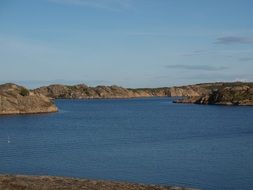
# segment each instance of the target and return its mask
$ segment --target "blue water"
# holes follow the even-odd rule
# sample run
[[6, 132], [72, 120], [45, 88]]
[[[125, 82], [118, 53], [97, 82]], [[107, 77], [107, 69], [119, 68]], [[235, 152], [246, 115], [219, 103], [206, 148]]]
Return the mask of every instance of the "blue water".
[[[208, 190], [253, 190], [253, 107], [236, 107], [191, 105], [173, 104], [170, 98], [150, 98], [148, 99], [106, 100], [57, 100], [56, 103], [60, 110], [58, 113], [37, 115], [15, 116], [0, 116], [0, 173], [11, 173], [41, 175], [50, 175], [80, 177], [94, 179], [104, 179], [153, 184], [174, 185], [200, 188]], [[8, 144], [8, 135], [11, 140]]]

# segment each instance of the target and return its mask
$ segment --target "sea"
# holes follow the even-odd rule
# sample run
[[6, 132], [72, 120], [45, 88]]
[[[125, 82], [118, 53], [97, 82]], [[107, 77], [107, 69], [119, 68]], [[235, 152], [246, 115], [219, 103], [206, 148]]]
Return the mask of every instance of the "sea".
[[0, 174], [16, 174], [62, 176], [82, 178], [151, 184], [157, 184], [167, 186], [179, 186], [197, 188], [205, 190], [253, 190], [253, 107], [247, 106], [221, 106], [182, 104], [173, 104], [173, 98], [163, 97], [165, 98], [148, 98], [88, 100], [54, 100], [59, 109], [58, 113], [26, 115], [0, 116]]

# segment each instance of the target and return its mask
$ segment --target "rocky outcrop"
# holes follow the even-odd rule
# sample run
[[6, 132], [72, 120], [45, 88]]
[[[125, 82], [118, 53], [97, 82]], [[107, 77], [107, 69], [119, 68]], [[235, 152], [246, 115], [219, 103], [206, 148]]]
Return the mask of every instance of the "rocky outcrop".
[[237, 82], [235, 83], [207, 83], [177, 87], [149, 88], [129, 89], [117, 86], [105, 86], [89, 87], [83, 84], [71, 86], [63, 85], [52, 85], [44, 87], [39, 88], [34, 90], [35, 93], [39, 93], [51, 98], [82, 99], [91, 99], [98, 98], [96, 99], [107, 98], [124, 98], [147, 97], [167, 96], [172, 97], [185, 97], [174, 102], [181, 103], [211, 104], [238, 105], [251, 105], [251, 94], [253, 86], [253, 83], [243, 83]]
[[52, 98], [79, 99], [90, 99], [97, 98], [95, 99], [104, 98], [125, 98], [148, 97], [158, 97], [169, 96], [174, 97], [179, 96], [177, 97], [184, 96], [196, 97], [210, 92], [210, 88], [207, 88], [208, 84], [202, 85], [193, 85], [177, 87], [150, 88], [139, 88], [135, 89], [129, 88], [125, 88], [117, 86], [105, 86], [89, 87], [83, 84], [70, 86], [57, 84], [58, 85], [51, 85], [39, 88], [34, 90], [34, 92], [43, 94], [48, 97]]
[[251, 83], [223, 83], [222, 85], [216, 86], [212, 86], [209, 88], [210, 92], [206, 94], [202, 94], [201, 96], [192, 96], [177, 100], [176, 103], [190, 103], [199, 104], [220, 105], [253, 105], [253, 84]]
[[45, 96], [44, 95], [32, 92], [21, 86], [16, 85], [14, 84], [8, 83], [6, 84], [0, 85], [0, 115], [13, 114], [22, 114], [41, 113], [56, 112], [57, 110], [56, 106], [50, 101], [50, 99]]
[[81, 99], [98, 98], [123, 98], [146, 97], [160, 96], [181, 97], [199, 97], [203, 95], [209, 94], [212, 90], [218, 88], [224, 84], [222, 83], [208, 83], [204, 84], [200, 84], [184, 86], [174, 87], [152, 88], [136, 88], [138, 89], [125, 88], [117, 86], [105, 86], [89, 87], [86, 85], [82, 84], [70, 86], [66, 85], [59, 85], [61, 84], [45, 86], [34, 90], [34, 92], [39, 93], [51, 98]]
[[62, 189], [69, 190], [195, 190], [190, 188], [170, 187], [166, 187], [151, 185], [134, 184], [128, 183], [124, 183], [108, 181], [103, 181], [89, 180], [69, 178], [60, 177], [38, 176], [24, 176], [18, 175], [14, 176], [6, 175], [0, 175], [0, 189], [3, 190], [64, 190]]
[[173, 87], [172, 86], [169, 90], [170, 93], [168, 94], [172, 97], [197, 97], [202, 95], [205, 94], [209, 93], [210, 90], [203, 85], [188, 85], [190, 86]]
[[128, 98], [141, 97], [162, 96], [166, 96], [168, 95], [167, 88], [149, 89], [129, 89], [121, 87], [115, 85], [111, 86], [105, 86], [89, 87], [83, 84], [75, 85], [71, 86], [65, 85], [61, 85], [57, 84], [59, 85], [52, 85], [39, 88], [34, 90], [35, 93], [39, 93], [51, 98], [55, 98], [76, 99], [91, 99], [112, 98]]

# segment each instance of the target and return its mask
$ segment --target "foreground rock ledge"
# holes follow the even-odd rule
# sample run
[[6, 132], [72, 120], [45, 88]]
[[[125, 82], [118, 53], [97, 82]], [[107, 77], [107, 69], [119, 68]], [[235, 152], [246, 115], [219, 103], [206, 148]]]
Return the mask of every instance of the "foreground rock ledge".
[[148, 185], [137, 184], [125, 183], [106, 181], [101, 181], [91, 180], [79, 179], [59, 177], [39, 176], [32, 176], [14, 175], [16, 176], [10, 175], [0, 175], [0, 189], [3, 190], [195, 190], [190, 188], [171, 187], [167, 187]]
[[6, 84], [0, 85], [0, 115], [15, 114], [30, 114], [43, 113], [56, 112], [57, 108], [49, 98], [41, 94], [32, 92], [28, 90], [24, 87], [16, 85], [17, 84], [8, 83]]

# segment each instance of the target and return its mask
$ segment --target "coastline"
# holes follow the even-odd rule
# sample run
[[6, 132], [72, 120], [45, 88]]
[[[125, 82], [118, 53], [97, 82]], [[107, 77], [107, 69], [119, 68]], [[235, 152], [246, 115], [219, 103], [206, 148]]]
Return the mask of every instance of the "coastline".
[[17, 175], [8, 175], [0, 174], [0, 189], [3, 190], [60, 190], [64, 189], [79, 190], [133, 190], [197, 190], [197, 189], [181, 187], [171, 186], [148, 185], [135, 183], [121, 182], [102, 180], [95, 180], [75, 178], [67, 177], [45, 176], [39, 176]]
[[162, 97], [184, 97], [172, 102], [177, 103], [185, 103], [211, 105], [253, 106], [253, 83], [207, 83], [184, 86], [174, 87], [152, 88], [141, 88], [131, 89], [118, 86], [105, 86], [89, 87], [84, 84], [70, 86], [66, 85], [58, 85], [60, 84], [46, 86], [31, 90], [26, 89], [25, 87], [10, 83], [0, 85], [0, 115], [7, 115], [49, 113], [57, 112], [58, 109], [52, 100], [57, 99], [126, 99], [139, 98]]

